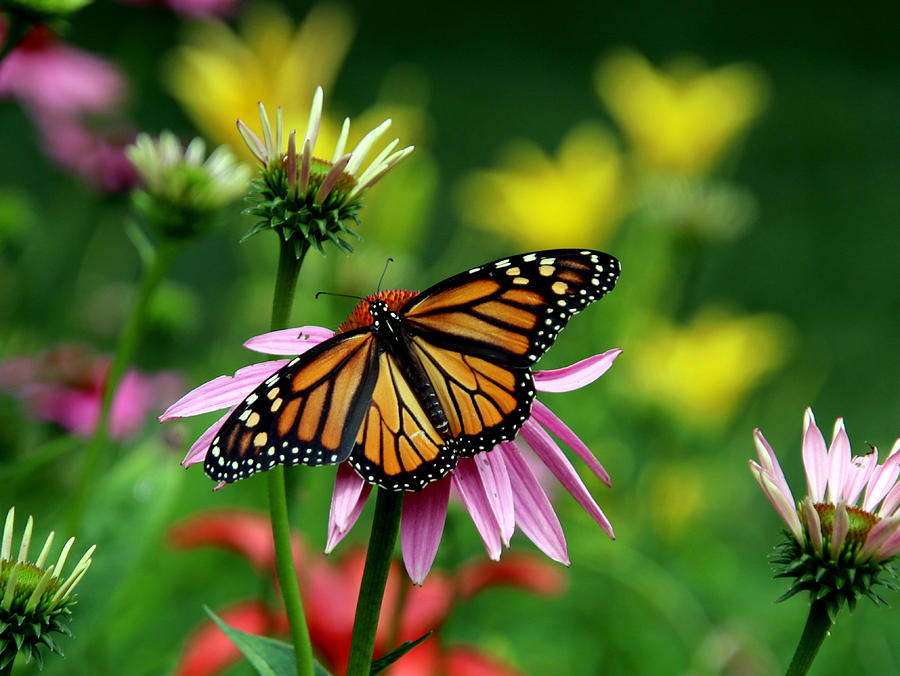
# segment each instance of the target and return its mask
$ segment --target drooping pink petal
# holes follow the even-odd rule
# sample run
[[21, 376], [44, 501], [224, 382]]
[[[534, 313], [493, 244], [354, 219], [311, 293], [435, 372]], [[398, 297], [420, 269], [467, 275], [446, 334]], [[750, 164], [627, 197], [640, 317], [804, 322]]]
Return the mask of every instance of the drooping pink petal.
[[884, 462], [876, 468], [867, 486], [863, 502], [863, 509], [872, 513], [897, 481], [900, 471], [900, 439], [898, 439], [887, 458]]
[[405, 567], [413, 584], [422, 585], [433, 564], [442, 536], [450, 493], [451, 481], [446, 478], [429, 484], [422, 491], [406, 493], [403, 498], [401, 522], [401, 547]]
[[186, 468], [204, 461], [214, 438], [218, 433], [224, 423], [234, 410], [234, 406], [220, 418], [211, 426], [193, 443], [181, 464]]
[[883, 517], [893, 515], [900, 507], [900, 481], [888, 492], [878, 512], [878, 516]]
[[496, 561], [500, 558], [501, 548], [501, 531], [487, 496], [479, 473], [472, 458], [460, 458], [456, 468], [451, 475], [453, 484], [458, 491], [464, 505], [469, 513], [491, 559]]
[[836, 560], [840, 551], [844, 544], [849, 530], [849, 516], [846, 507], [843, 502], [839, 501], [835, 506], [833, 527], [831, 537], [831, 554], [833, 559]]
[[538, 482], [519, 453], [516, 443], [499, 444], [506, 460], [515, 501], [516, 521], [518, 525], [529, 539], [550, 558], [566, 565], [570, 564], [562, 528], [549, 500]]
[[605, 373], [612, 365], [616, 358], [622, 352], [622, 348], [614, 348], [601, 354], [595, 355], [564, 368], [544, 371], [535, 371], [534, 376], [535, 387], [538, 391], [551, 392], [565, 392], [581, 388], [593, 382]]
[[474, 458], [476, 468], [479, 472], [486, 495], [500, 529], [501, 541], [508, 548], [515, 526], [514, 504], [512, 490], [504, 458], [497, 450], [477, 454]]
[[325, 549], [326, 554], [331, 552], [350, 530], [357, 520], [371, 491], [371, 485], [365, 482], [352, 468], [348, 463], [341, 463], [338, 467], [336, 475], [329, 518], [327, 542]]
[[828, 456], [824, 438], [816, 424], [811, 408], [807, 407], [804, 414], [804, 430], [802, 446], [802, 454], [807, 482], [808, 493], [815, 502], [821, 502], [824, 497], [829, 468], [828, 463]]
[[886, 560], [896, 555], [900, 554], [900, 530], [893, 533], [881, 547], [880, 550], [879, 555], [882, 560]]
[[864, 544], [857, 556], [857, 560], [864, 561], [874, 556], [880, 560], [882, 558], [880, 550], [890, 537], [897, 533], [900, 528], [900, 514], [892, 517], [883, 518], [871, 528]]
[[184, 396], [167, 409], [159, 418], [161, 423], [172, 419], [201, 414], [234, 406], [242, 401], [266, 379], [285, 365], [289, 360], [282, 359], [253, 364], [239, 370], [232, 376], [223, 375], [196, 388]]
[[[806, 524], [806, 528], [811, 542], [816, 553], [821, 555], [823, 551], [823, 539], [821, 529], [821, 521], [811, 498], [808, 496], [801, 502], [801, 508]], [[802, 546], [803, 540], [797, 540]]]
[[828, 485], [827, 494], [828, 500], [835, 503], [842, 499], [851, 457], [851, 447], [844, 427], [843, 418], [838, 418], [835, 424], [832, 441], [828, 453]]
[[265, 333], [249, 339], [242, 345], [246, 348], [264, 354], [277, 355], [298, 355], [303, 353], [334, 335], [333, 331], [322, 327], [314, 326], [302, 326], [304, 327], [291, 328]]
[[771, 447], [758, 428], [754, 429], [754, 441], [760, 466], [777, 488], [779, 492], [783, 494], [785, 498], [784, 502], [792, 506], [794, 502], [792, 493], [781, 468], [776, 455]]
[[870, 479], [877, 465], [877, 449], [873, 449], [872, 452], [862, 456], [853, 457], [851, 461], [846, 468], [846, 473], [842, 498], [846, 504], [852, 505], [856, 503], [860, 495]]
[[767, 499], [791, 531], [797, 541], [803, 543], [803, 535], [798, 516], [790, 498], [784, 494], [772, 480], [768, 472], [754, 461], [749, 461], [750, 469]]
[[536, 422], [530, 419], [525, 422], [520, 431], [521, 436], [560, 482], [582, 507], [604, 530], [610, 537], [614, 539], [612, 526], [586, 487], [570, 461], [543, 428]]
[[559, 418], [544, 404], [535, 399], [533, 402], [531, 414], [533, 419], [543, 425], [560, 439], [584, 461], [588, 466], [607, 486], [611, 485], [610, 478], [606, 470], [583, 441]]

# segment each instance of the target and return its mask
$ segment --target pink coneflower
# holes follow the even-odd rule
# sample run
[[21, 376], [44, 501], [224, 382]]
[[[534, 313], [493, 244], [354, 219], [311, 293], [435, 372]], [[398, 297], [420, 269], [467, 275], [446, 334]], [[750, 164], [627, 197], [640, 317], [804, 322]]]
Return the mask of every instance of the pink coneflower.
[[759, 429], [755, 430], [754, 437], [759, 462], [750, 461], [751, 471], [768, 499], [786, 525], [791, 537], [775, 561], [784, 565], [783, 575], [797, 579], [784, 598], [808, 589], [815, 599], [827, 598], [831, 613], [836, 612], [845, 601], [852, 607], [860, 593], [878, 599], [872, 588], [887, 561], [900, 553], [900, 438], [895, 442], [886, 460], [879, 466], [877, 447], [864, 455], [851, 457], [851, 446], [841, 417], [836, 420], [831, 445], [826, 448], [824, 437], [817, 426], [811, 408], [804, 413], [802, 451], [808, 495], [796, 503], [775, 455]]
[[[614, 537], [612, 527], [570, 461], [550, 435], [548, 429], [574, 451], [607, 486], [610, 477], [582, 440], [541, 402], [535, 400], [532, 410], [517, 439], [471, 458], [460, 458], [455, 470], [445, 478], [428, 485], [423, 491], [404, 493], [401, 533], [402, 552], [408, 573], [414, 582], [421, 584], [432, 566], [441, 537], [451, 490], [455, 489], [473, 520], [491, 559], [499, 559], [503, 545], [508, 546], [516, 525], [551, 559], [570, 564], [563, 530], [547, 495], [529, 465], [528, 455], [541, 461], [610, 537]], [[222, 376], [200, 386], [180, 399], [159, 418], [163, 421], [228, 408], [228, 412], [196, 440], [181, 463], [186, 467], [203, 461], [216, 434], [233, 409], [257, 387], [289, 361], [284, 359], [247, 366], [231, 376]], [[372, 488], [346, 462], [338, 467], [329, 522], [327, 551], [331, 551], [354, 525]], [[562, 369], [534, 372], [535, 389], [545, 392], [563, 392], [584, 387], [605, 373], [622, 350], [615, 348]], [[298, 355], [334, 335], [329, 329], [310, 326], [267, 333], [248, 340], [244, 347], [267, 354]]]
[[[61, 346], [35, 356], [20, 356], [11, 358], [0, 364], [0, 389], [20, 399], [34, 417], [56, 423], [77, 436], [88, 437], [93, 433], [100, 415], [103, 386], [111, 363], [107, 357], [94, 355], [83, 348], [72, 346]], [[114, 395], [110, 411], [109, 431], [112, 438], [121, 440], [134, 435], [149, 417], [150, 412], [166, 401], [180, 388], [181, 378], [171, 371], [148, 375], [132, 369], [125, 373]]]

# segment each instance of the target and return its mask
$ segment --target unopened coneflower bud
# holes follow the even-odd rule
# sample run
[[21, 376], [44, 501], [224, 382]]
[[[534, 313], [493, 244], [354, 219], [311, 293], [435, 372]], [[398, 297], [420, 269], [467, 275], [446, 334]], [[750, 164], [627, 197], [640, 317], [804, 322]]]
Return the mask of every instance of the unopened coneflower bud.
[[33, 658], [40, 668], [43, 661], [41, 649], [45, 648], [62, 655], [54, 634], [71, 635], [67, 625], [75, 599], [72, 592], [90, 566], [95, 546], [90, 547], [68, 574], [63, 576], [65, 564], [74, 542], [74, 537], [66, 542], [56, 563], [46, 566], [55, 534], [50, 532], [34, 563], [28, 561], [33, 529], [33, 519], [29, 515], [20, 543], [18, 554], [13, 558], [13, 541], [15, 508], [10, 508], [6, 518], [0, 550], [0, 671], [7, 669], [20, 652], [26, 664]]
[[324, 243], [331, 242], [348, 253], [353, 250], [345, 240], [345, 236], [358, 237], [353, 227], [359, 225], [358, 216], [364, 193], [413, 150], [412, 146], [395, 151], [400, 139], [390, 142], [364, 170], [363, 164], [368, 154], [390, 125], [389, 119], [366, 134], [352, 151], [344, 153], [349, 133], [350, 120], [345, 118], [331, 161], [321, 159], [313, 154], [321, 125], [324, 95], [320, 86], [315, 93], [305, 134], [299, 142], [293, 129], [288, 136], [286, 153], [282, 148], [283, 136], [281, 108], [276, 111], [276, 127], [274, 133], [264, 105], [259, 104], [262, 140], [241, 120], [236, 121], [238, 130], [251, 152], [260, 163], [260, 177], [253, 181], [249, 200], [254, 204], [244, 212], [261, 218], [245, 235], [244, 239], [264, 230], [276, 230], [284, 242], [292, 242], [298, 260], [311, 246], [322, 252]]

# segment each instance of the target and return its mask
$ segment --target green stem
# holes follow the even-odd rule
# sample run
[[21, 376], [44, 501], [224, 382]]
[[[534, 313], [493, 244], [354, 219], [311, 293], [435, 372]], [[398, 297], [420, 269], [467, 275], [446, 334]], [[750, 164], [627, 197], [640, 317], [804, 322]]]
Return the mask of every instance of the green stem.
[[384, 592], [397, 538], [399, 532], [403, 493], [378, 489], [374, 516], [355, 618], [348, 667], [347, 676], [366, 676], [370, 673], [376, 634]]
[[[285, 484], [284, 467], [279, 465], [266, 472], [271, 522], [276, 556], [276, 569], [293, 640], [298, 676], [314, 676], [312, 648], [302, 604], [291, 544]], [[272, 330], [287, 328], [289, 324], [290, 314], [300, 268], [307, 249], [302, 250], [300, 258], [295, 257], [292, 244], [281, 241], [277, 278], [273, 300], [271, 326]]]
[[288, 619], [295, 653], [298, 676], [314, 676], [312, 648], [300, 595], [299, 583], [293, 559], [285, 488], [284, 467], [279, 465], [266, 472], [269, 500], [270, 515], [276, 556], [276, 569]]
[[811, 604], [809, 615], [801, 637], [785, 676], [803, 676], [807, 673], [832, 625], [832, 621], [828, 614], [827, 605], [824, 600], [820, 599]]
[[131, 308], [130, 314], [117, 342], [112, 362], [103, 386], [100, 417], [86, 451], [86, 456], [68, 516], [68, 532], [75, 534], [79, 533], [88, 495], [92, 487], [108, 441], [108, 427], [111, 407], [115, 391], [135, 353], [151, 299], [180, 248], [180, 242], [162, 242], [145, 263], [137, 297]]

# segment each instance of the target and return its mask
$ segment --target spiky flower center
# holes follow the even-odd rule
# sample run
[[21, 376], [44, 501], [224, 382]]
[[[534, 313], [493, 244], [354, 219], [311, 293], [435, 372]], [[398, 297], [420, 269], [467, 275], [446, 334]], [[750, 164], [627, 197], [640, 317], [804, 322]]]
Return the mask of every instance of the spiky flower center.
[[384, 290], [368, 296], [357, 305], [344, 322], [339, 325], [338, 333], [346, 332], [358, 328], [372, 326], [373, 320], [369, 308], [370, 303], [376, 301], [382, 301], [387, 304], [388, 308], [393, 311], [398, 311], [412, 298], [418, 295], [419, 291], [401, 290]]
[[[856, 551], [864, 544], [870, 530], [880, 519], [876, 516], [855, 506], [845, 506], [849, 519], [849, 528], [846, 538], [846, 546], [852, 547]], [[835, 505], [831, 503], [819, 503], [814, 505], [820, 519], [823, 536], [830, 539], [833, 529], [835, 510]]]
[[[333, 167], [333, 163], [319, 158], [313, 157], [311, 161], [308, 194], [316, 195], [319, 189]], [[329, 196], [333, 195], [332, 201], [343, 202], [351, 190], [356, 186], [357, 182], [353, 176], [345, 171], [342, 171]]]

